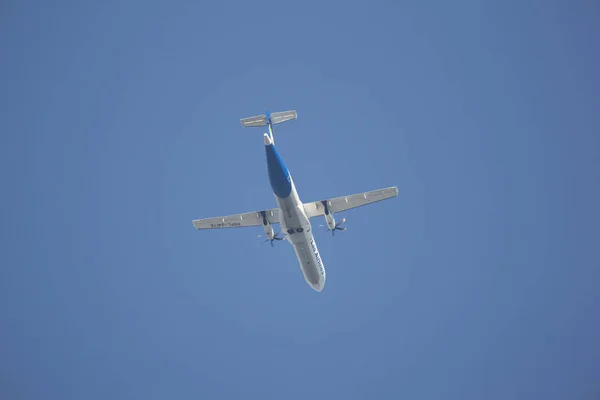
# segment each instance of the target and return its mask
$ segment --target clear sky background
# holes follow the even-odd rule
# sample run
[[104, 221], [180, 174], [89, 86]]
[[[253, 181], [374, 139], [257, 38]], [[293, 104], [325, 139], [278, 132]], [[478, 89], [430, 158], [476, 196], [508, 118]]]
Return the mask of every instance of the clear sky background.
[[[386, 2], [270, 1], [7, 1], [0, 6], [0, 159], [2, 174], [0, 301], [0, 399], [463, 399], [600, 399], [599, 228], [600, 116], [599, 7], [596, 1], [390, 1]], [[328, 275], [325, 291], [317, 293], [306, 284], [289, 243], [261, 244], [261, 227], [196, 232], [191, 220], [275, 207], [268, 182], [261, 129], [243, 129], [238, 119], [262, 113], [266, 107], [272, 111], [297, 109], [300, 119], [277, 127], [277, 146], [294, 177], [302, 201], [310, 201], [398, 185], [398, 198], [344, 213], [349, 229], [334, 236], [322, 231], [316, 235]]]

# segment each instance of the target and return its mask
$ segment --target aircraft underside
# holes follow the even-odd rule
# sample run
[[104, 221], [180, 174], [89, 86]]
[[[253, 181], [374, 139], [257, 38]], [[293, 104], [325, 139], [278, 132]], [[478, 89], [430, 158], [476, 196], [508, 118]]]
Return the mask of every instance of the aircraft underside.
[[323, 290], [326, 278], [326, 272], [314, 238], [310, 221], [304, 212], [302, 203], [299, 198], [293, 181], [291, 181], [292, 188], [290, 196], [285, 199], [276, 198], [280, 211], [280, 213], [283, 217], [280, 222], [282, 232], [285, 238], [293, 247], [305, 280], [313, 289], [319, 292]]
[[[198, 219], [192, 221], [195, 229], [235, 228], [240, 227], [261, 226], [272, 245], [275, 240], [287, 240], [293, 247], [305, 280], [314, 290], [321, 292], [324, 288], [326, 277], [325, 269], [313, 235], [310, 218], [323, 217], [333, 236], [337, 230], [342, 231], [347, 228], [340, 226], [347, 220], [343, 217], [338, 223], [333, 214], [398, 196], [398, 187], [392, 187], [306, 203], [301, 202], [290, 174], [274, 144], [273, 125], [296, 119], [297, 111], [293, 110], [240, 119], [243, 127], [268, 127], [268, 133], [264, 133], [264, 140], [269, 181], [277, 203], [276, 208], [218, 217]], [[274, 233], [273, 224], [280, 224], [283, 237]]]

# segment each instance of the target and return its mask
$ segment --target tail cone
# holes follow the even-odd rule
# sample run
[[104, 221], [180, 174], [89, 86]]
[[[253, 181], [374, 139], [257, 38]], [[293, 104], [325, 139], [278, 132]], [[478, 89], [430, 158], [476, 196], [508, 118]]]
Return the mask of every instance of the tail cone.
[[272, 144], [273, 143], [271, 139], [267, 133], [264, 133], [264, 140], [265, 146], [268, 146]]

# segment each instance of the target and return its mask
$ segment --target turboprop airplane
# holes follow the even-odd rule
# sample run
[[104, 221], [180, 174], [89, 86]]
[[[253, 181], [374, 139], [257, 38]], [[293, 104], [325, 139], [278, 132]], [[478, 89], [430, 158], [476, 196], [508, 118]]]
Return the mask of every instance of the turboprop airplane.
[[[334, 236], [336, 230], [343, 231], [347, 228], [342, 226], [347, 219], [343, 218], [337, 223], [333, 213], [340, 212], [398, 196], [397, 186], [361, 193], [306, 203], [301, 202], [291, 175], [274, 144], [273, 125], [296, 119], [297, 115], [295, 110], [271, 113], [267, 112], [262, 115], [240, 119], [242, 127], [268, 127], [268, 133], [264, 133], [264, 140], [269, 181], [277, 204], [276, 208], [226, 216], [193, 220], [193, 224], [197, 230], [206, 229], [262, 226], [266, 236], [273, 246], [274, 241], [287, 240], [293, 247], [305, 280], [316, 292], [320, 292], [325, 288], [326, 272], [313, 235], [310, 219], [315, 217], [324, 216], [328, 229]], [[273, 224], [279, 224], [281, 229], [278, 233], [274, 233]]]

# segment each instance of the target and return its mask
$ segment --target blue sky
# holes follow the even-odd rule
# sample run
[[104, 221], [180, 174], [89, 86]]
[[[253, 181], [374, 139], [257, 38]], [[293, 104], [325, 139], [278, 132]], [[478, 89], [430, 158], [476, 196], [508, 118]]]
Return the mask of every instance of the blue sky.
[[[600, 79], [598, 7], [591, 1], [501, 1], [311, 2], [7, 1], [0, 8], [0, 128], [3, 191], [0, 293], [0, 397], [4, 399], [198, 399], [270, 398], [417, 399], [597, 399], [600, 394], [600, 319], [598, 205]], [[328, 274], [325, 290], [318, 294], [305, 283], [289, 243], [277, 243], [274, 248], [259, 242], [260, 228], [197, 232], [190, 220], [274, 207], [268, 182], [261, 130], [242, 129], [238, 120], [264, 111], [298, 109], [299, 119], [277, 129], [277, 146], [293, 175], [302, 200], [309, 201], [398, 185], [399, 198], [345, 213], [349, 230], [333, 237], [324, 232], [316, 236]]]

